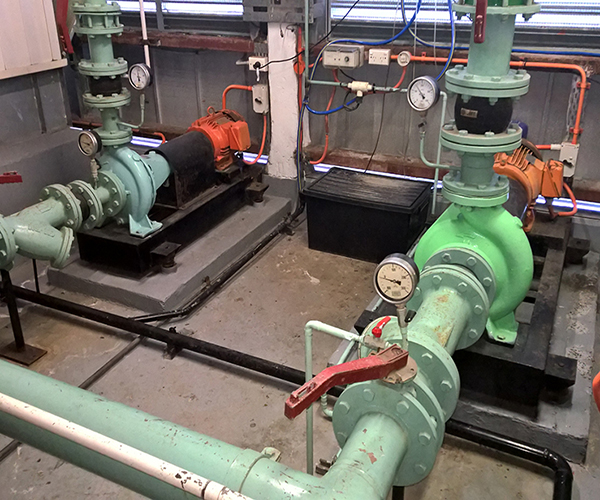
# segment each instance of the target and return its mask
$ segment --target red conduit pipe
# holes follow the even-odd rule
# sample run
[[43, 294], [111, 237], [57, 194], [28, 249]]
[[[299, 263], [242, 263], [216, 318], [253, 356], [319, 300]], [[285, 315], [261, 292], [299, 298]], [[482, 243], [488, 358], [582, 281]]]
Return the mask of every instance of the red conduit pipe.
[[232, 90], [241, 90], [252, 91], [252, 87], [250, 86], [234, 85], [230, 85], [223, 91], [222, 100], [222, 109], [227, 109], [226, 100], [227, 93]]
[[249, 162], [245, 162], [246, 165], [252, 165], [256, 164], [261, 157], [263, 153], [266, 141], [267, 127], [267, 116], [265, 113], [263, 116], [263, 132], [261, 145], [258, 153], [255, 159]]
[[[314, 161], [310, 161], [310, 165], [315, 165], [323, 162], [326, 156], [328, 151], [329, 141], [329, 115], [325, 115], [325, 143], [323, 152], [320, 158]], [[333, 87], [326, 109], [326, 112], [330, 110], [335, 95], [336, 87]], [[337, 77], [337, 73], [335, 70], [334, 73], [335, 77]]]
[[600, 410], [600, 372], [595, 378], [593, 382], [593, 393], [599, 412]]
[[396, 88], [394, 89], [400, 88], [405, 78], [407, 71], [407, 67], [406, 65], [403, 69], [401, 77], [397, 84], [392, 88]]

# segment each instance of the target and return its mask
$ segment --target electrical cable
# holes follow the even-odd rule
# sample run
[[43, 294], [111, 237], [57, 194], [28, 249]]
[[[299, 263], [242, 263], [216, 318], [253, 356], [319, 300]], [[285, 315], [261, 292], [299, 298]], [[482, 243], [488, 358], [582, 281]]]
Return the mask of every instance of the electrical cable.
[[[339, 25], [344, 21], [360, 0], [355, 0], [343, 17], [333, 25], [327, 34], [326, 34], [310, 48], [313, 49], [328, 38]], [[271, 64], [281, 63], [290, 61], [296, 59], [304, 53], [304, 48], [294, 55], [288, 58], [279, 60], [269, 61], [264, 65], [259, 68], [265, 68]]]
[[450, 20], [451, 30], [451, 47], [449, 56], [447, 61], [445, 65], [442, 70], [436, 78], [439, 81], [444, 75], [448, 69], [451, 63], [451, 61], [455, 51], [456, 39], [456, 33], [454, 17], [452, 7], [452, 0], [448, 0], [448, 7]]
[[[316, 165], [324, 161], [326, 157], [328, 151], [329, 141], [329, 115], [325, 115], [325, 140], [324, 149], [322, 155], [316, 160], [311, 160], [310, 163], [312, 165]], [[338, 87], [333, 87], [328, 104], [326, 110], [328, 110], [331, 108], [336, 91]]]

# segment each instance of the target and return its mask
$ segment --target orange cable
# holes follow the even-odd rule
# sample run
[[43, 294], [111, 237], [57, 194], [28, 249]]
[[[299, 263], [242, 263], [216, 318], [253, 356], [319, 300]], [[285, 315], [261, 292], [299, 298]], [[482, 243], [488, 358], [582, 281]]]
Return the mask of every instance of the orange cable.
[[227, 109], [226, 100], [227, 93], [232, 90], [241, 90], [252, 91], [252, 87], [250, 86], [236, 85], [230, 85], [223, 91], [222, 100], [222, 109]]
[[595, 378], [593, 382], [593, 393], [599, 412], [600, 410], [600, 372]]
[[255, 159], [249, 162], [245, 162], [246, 165], [252, 165], [256, 164], [261, 157], [263, 153], [266, 141], [267, 129], [267, 116], [265, 113], [263, 116], [263, 132], [261, 145], [258, 153]]
[[407, 67], [406, 65], [403, 69], [401, 77], [397, 84], [392, 88], [398, 89], [402, 84], [405, 78], [407, 71]]
[[[326, 156], [328, 151], [329, 141], [329, 115], [325, 115], [325, 143], [323, 152], [320, 158], [314, 161], [310, 161], [310, 165], [315, 165], [323, 162]], [[329, 111], [331, 108], [335, 94], [336, 89], [335, 86], [332, 90], [330, 98], [325, 111]]]

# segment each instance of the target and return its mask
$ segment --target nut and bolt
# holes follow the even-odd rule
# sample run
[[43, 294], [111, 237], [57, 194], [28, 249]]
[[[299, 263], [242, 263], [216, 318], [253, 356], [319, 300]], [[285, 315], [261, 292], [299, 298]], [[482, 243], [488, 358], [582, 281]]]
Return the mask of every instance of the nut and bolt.
[[453, 387], [451, 382], [447, 380], [443, 380], [440, 385], [441, 388], [443, 392], [449, 392], [452, 388]]
[[431, 441], [431, 436], [430, 434], [425, 432], [421, 432], [418, 437], [419, 442], [424, 446], [427, 446]]
[[375, 395], [373, 391], [370, 389], [365, 389], [363, 392], [363, 398], [367, 401], [369, 402], [374, 400]]

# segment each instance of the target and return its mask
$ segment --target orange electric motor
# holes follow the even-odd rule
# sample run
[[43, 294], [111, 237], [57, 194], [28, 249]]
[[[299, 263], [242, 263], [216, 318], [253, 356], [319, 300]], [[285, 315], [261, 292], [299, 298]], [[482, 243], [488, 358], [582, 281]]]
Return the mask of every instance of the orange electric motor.
[[215, 160], [215, 165], [218, 170], [224, 170], [236, 161], [234, 153], [249, 150], [251, 143], [248, 125], [242, 115], [234, 111], [225, 109], [216, 112], [213, 107], [209, 107], [207, 115], [195, 121], [187, 131], [197, 131], [201, 132], [208, 137], [212, 144], [214, 150]]
[[564, 167], [562, 163], [554, 160], [544, 162], [536, 156], [535, 146], [529, 147], [523, 145], [511, 155], [500, 153], [496, 154], [494, 169], [497, 174], [506, 176], [520, 183], [526, 191], [528, 199], [528, 205], [525, 217], [523, 221], [523, 227], [526, 232], [531, 231], [535, 218], [535, 206], [539, 195], [548, 198], [560, 197], [563, 189], [563, 171]]

